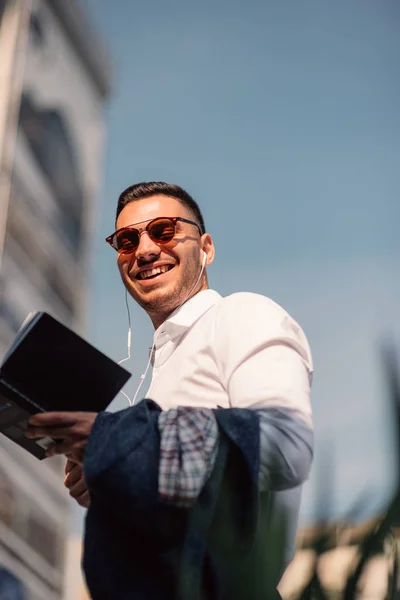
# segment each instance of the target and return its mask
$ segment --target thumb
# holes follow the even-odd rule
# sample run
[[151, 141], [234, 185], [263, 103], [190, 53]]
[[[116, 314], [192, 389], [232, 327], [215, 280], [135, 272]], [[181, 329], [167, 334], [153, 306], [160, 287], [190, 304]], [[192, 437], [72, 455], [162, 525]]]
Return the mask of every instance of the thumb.
[[75, 467], [77, 463], [73, 460], [70, 458], [68, 458], [65, 465], [65, 474], [67, 474]]

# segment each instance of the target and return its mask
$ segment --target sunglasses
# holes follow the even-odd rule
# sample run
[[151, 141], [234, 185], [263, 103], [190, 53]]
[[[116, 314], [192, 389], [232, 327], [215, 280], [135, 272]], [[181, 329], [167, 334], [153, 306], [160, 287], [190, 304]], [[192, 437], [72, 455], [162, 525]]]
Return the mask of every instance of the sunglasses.
[[136, 251], [139, 245], [142, 232], [146, 231], [151, 239], [157, 244], [161, 245], [166, 244], [172, 240], [176, 233], [176, 223], [179, 221], [196, 226], [199, 231], [200, 235], [202, 235], [199, 225], [193, 221], [179, 217], [160, 217], [152, 220], [143, 228], [138, 229], [132, 226], [128, 226], [117, 230], [111, 235], [106, 238], [106, 242], [120, 254], [130, 254]]

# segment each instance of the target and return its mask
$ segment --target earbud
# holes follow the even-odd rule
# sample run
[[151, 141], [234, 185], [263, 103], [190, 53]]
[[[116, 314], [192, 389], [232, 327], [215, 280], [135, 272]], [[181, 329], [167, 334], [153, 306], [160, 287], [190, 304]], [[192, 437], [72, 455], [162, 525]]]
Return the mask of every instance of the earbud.
[[204, 269], [205, 265], [206, 265], [207, 255], [205, 251], [203, 251], [202, 269]]

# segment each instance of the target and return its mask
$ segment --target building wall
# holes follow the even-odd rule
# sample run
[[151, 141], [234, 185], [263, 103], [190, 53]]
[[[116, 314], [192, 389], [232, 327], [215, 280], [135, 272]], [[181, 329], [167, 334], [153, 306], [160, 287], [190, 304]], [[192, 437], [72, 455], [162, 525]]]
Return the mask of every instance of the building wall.
[[104, 141], [103, 104], [76, 53], [60, 27], [48, 4], [40, 0], [34, 0], [32, 6], [32, 18], [35, 28], [31, 27], [22, 98], [5, 245], [3, 254], [1, 312], [10, 330], [0, 336], [7, 344], [29, 311], [40, 309], [48, 310], [65, 322], [81, 330], [85, 320], [86, 283], [85, 279], [91, 231], [93, 227], [95, 203], [99, 186], [99, 174]]
[[[0, 212], [5, 226], [4, 244], [0, 245], [1, 264], [0, 281], [0, 358], [29, 312], [44, 309], [80, 333], [84, 333], [89, 261], [101, 175], [101, 167], [105, 133], [104, 116], [104, 87], [91, 70], [77, 31], [76, 38], [72, 24], [75, 10], [77, 23], [81, 21], [81, 9], [75, 1], [67, 5], [70, 18], [67, 28], [56, 0], [20, 0], [29, 13], [27, 42], [23, 58], [22, 90], [16, 88], [16, 77], [11, 78], [10, 104], [18, 100], [18, 126], [15, 136], [12, 126], [7, 126], [1, 143], [6, 155], [12, 153], [12, 169], [9, 174], [4, 166], [0, 175], [3, 183], [9, 177], [9, 187], [1, 185]], [[0, 434], [0, 564], [16, 575], [24, 584], [31, 600], [60, 600], [64, 595], [69, 509], [69, 497], [63, 485], [63, 460], [57, 458], [39, 462]], [[98, 42], [87, 33], [88, 41], [93, 50]], [[3, 19], [0, 27], [9, 22]], [[15, 7], [18, 0], [10, 0]]]

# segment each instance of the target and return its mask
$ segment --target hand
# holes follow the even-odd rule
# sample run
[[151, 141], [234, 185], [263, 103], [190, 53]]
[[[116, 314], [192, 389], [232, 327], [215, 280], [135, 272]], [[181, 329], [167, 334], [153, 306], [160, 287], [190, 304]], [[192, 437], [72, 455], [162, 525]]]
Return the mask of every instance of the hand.
[[25, 432], [26, 437], [31, 438], [43, 438], [47, 437], [54, 438], [58, 441], [46, 451], [47, 457], [61, 454], [67, 455], [74, 462], [80, 465], [82, 464], [85, 448], [95, 420], [96, 420], [98, 413], [82, 412], [48, 412], [35, 414], [29, 420], [29, 425]]
[[79, 505], [85, 508], [88, 508], [90, 503], [90, 497], [84, 479], [81, 465], [74, 462], [68, 457], [65, 467], [66, 476], [64, 480], [64, 484], [69, 490], [70, 495], [76, 500]]

